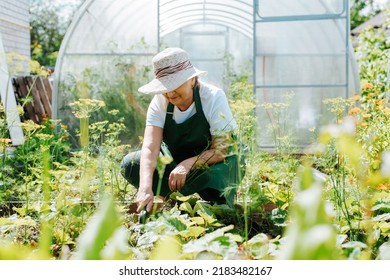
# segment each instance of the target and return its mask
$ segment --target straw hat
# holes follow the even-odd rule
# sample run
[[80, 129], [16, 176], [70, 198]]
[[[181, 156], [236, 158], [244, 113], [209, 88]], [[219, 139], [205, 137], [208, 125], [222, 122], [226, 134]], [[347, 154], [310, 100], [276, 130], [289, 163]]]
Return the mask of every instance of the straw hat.
[[177, 88], [190, 79], [196, 76], [207, 74], [207, 71], [201, 71], [194, 67], [191, 63], [187, 52], [180, 48], [167, 48], [154, 56], [152, 61], [155, 78], [147, 84], [139, 88], [139, 92], [147, 94], [161, 94], [169, 92]]

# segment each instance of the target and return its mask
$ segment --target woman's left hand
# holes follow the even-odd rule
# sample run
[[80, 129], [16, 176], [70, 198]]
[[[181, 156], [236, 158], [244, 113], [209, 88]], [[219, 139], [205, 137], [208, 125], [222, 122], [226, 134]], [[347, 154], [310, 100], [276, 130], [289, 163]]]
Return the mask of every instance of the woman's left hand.
[[186, 181], [186, 177], [190, 170], [193, 164], [190, 160], [185, 160], [176, 166], [171, 172], [169, 176], [169, 180], [168, 182], [170, 190], [174, 192], [176, 191], [180, 191], [183, 187], [184, 186]]

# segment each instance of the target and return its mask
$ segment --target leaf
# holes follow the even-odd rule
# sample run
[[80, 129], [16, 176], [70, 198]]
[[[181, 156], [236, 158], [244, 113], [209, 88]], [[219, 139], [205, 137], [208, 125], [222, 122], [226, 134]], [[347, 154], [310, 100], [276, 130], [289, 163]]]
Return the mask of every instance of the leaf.
[[339, 247], [341, 246], [344, 241], [348, 238], [348, 235], [344, 234], [337, 234], [336, 239], [336, 246]]
[[19, 214], [19, 215], [23, 217], [24, 216], [27, 214], [27, 211], [25, 207], [20, 208], [14, 207], [13, 206], [13, 210]]
[[268, 255], [269, 253], [269, 243], [266, 243], [262, 244], [258, 243], [257, 244], [250, 246], [250, 250], [251, 256], [256, 259], [261, 259]]
[[371, 209], [371, 211], [382, 210], [390, 210], [390, 204], [388, 203], [382, 203], [374, 205]]
[[230, 246], [230, 240], [229, 236], [223, 235], [218, 237], [214, 240], [219, 242], [221, 246]]
[[196, 192], [195, 194], [193, 194], [186, 196], [176, 196], [176, 200], [183, 202], [187, 202], [192, 205], [193, 205], [202, 199], [201, 198]]
[[162, 238], [161, 238], [151, 253], [150, 259], [153, 260], [175, 260], [179, 259], [181, 252], [181, 246], [180, 242], [177, 237], [171, 236], [166, 236]]
[[194, 215], [194, 211], [192, 207], [188, 202], [185, 202], [181, 204], [179, 208], [182, 211], [186, 212], [190, 214], [190, 216], [193, 216]]
[[269, 252], [269, 239], [266, 234], [262, 233], [260, 233], [248, 240], [249, 249], [251, 253], [252, 256], [256, 259], [261, 259], [266, 256]]
[[342, 226], [340, 230], [340, 233], [344, 234], [349, 232], [350, 230], [350, 226], [346, 225], [347, 226]]
[[102, 254], [103, 258], [106, 260], [122, 260], [128, 258], [129, 254], [128, 237], [128, 233], [127, 229], [123, 226], [119, 227], [119, 229], [118, 227], [112, 236], [107, 242], [107, 246], [103, 249]]
[[390, 223], [386, 222], [379, 222], [381, 223], [377, 223], [377, 225], [381, 231], [382, 232], [384, 233], [389, 231], [390, 229]]
[[363, 249], [367, 248], [367, 245], [365, 243], [357, 241], [352, 241], [345, 243], [340, 246], [343, 248], [356, 248]]
[[205, 213], [200, 210], [198, 210], [197, 213], [198, 214], [204, 219], [205, 223], [209, 224], [210, 225], [218, 221], [217, 220], [217, 219], [211, 216], [206, 213]]
[[214, 216], [214, 212], [208, 207], [211, 207], [207, 204], [203, 202], [199, 201], [195, 204], [194, 211], [199, 212], [199, 210], [205, 213], [210, 216]]
[[197, 238], [206, 231], [206, 229], [202, 227], [198, 226], [191, 226], [185, 231], [179, 232], [179, 236], [180, 235], [185, 238]]
[[9, 244], [5, 243], [5, 244], [1, 243], [0, 246], [0, 260], [29, 260], [34, 259], [38, 260], [49, 259], [47, 255], [41, 254], [40, 250], [34, 250], [26, 246], [24, 246], [17, 244]]
[[36, 226], [36, 222], [30, 218], [29, 217], [27, 218], [23, 218], [14, 220], [13, 223], [16, 226]]
[[390, 213], [387, 213], [383, 214], [373, 217], [372, 220], [373, 221], [377, 222], [378, 221], [385, 221], [390, 220]]
[[266, 234], [262, 233], [261, 233], [259, 234], [258, 234], [253, 237], [249, 240], [248, 241], [249, 244], [253, 245], [257, 243], [261, 243], [261, 244], [265, 243], [269, 241], [269, 239]]
[[85, 229], [80, 236], [78, 243], [78, 249], [76, 253], [76, 258], [82, 260], [96, 260], [101, 259], [101, 252], [106, 242], [114, 233], [120, 224], [120, 219], [119, 215], [114, 206], [113, 202], [111, 198], [105, 198], [102, 202], [98, 209], [95, 213], [90, 219]]
[[379, 253], [377, 259], [380, 260], [390, 260], [390, 243], [388, 240], [387, 242], [382, 244], [379, 248]]
[[211, 242], [225, 234], [225, 232], [232, 230], [234, 228], [233, 224], [228, 226], [224, 227], [207, 234], [200, 238], [189, 242], [188, 243], [183, 245], [183, 252], [187, 253], [198, 252], [204, 251], [209, 249], [209, 246]]
[[137, 242], [137, 247], [147, 246], [151, 246], [155, 242], [161, 238], [161, 236], [152, 231], [149, 231], [140, 236]]
[[243, 237], [238, 234], [236, 234], [226, 233], [225, 235], [229, 236], [230, 239], [233, 240], [238, 243], [242, 243], [243, 241]]
[[226, 204], [218, 204], [216, 205], [210, 206], [210, 208], [215, 215], [218, 216], [222, 216], [226, 217], [228, 215], [235, 215], [237, 214], [237, 210], [231, 207]]
[[314, 181], [313, 173], [312, 169], [308, 167], [303, 167], [305, 168], [301, 169], [300, 185], [300, 190], [303, 191], [311, 187], [315, 180]]
[[170, 218], [167, 221], [170, 225], [175, 226], [173, 227], [179, 231], [182, 231], [187, 229], [187, 227], [183, 222], [176, 218]]
[[177, 201], [180, 200], [178, 199], [184, 196], [180, 193], [178, 192], [174, 192], [170, 194], [169, 198]]
[[202, 217], [207, 224], [210, 225], [217, 227], [221, 226], [223, 225], [219, 223], [211, 209], [210, 209], [203, 203], [199, 202], [195, 205], [194, 210], [198, 215]]
[[355, 260], [359, 259], [359, 258], [361, 255], [361, 248], [357, 247], [353, 249], [352, 253], [350, 253], [350, 255], [348, 257], [349, 260]]
[[13, 223], [9, 220], [10, 219], [5, 218], [0, 218], [0, 226], [11, 224]]
[[205, 224], [205, 220], [201, 217], [194, 217], [190, 218], [190, 221], [198, 225], [203, 225]]

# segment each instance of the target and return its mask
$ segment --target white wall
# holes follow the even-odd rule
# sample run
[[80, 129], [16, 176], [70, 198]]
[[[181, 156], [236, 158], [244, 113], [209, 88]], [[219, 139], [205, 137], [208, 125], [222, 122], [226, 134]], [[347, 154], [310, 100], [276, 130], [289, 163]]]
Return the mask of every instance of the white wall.
[[29, 8], [30, 0], [0, 0], [0, 33], [2, 34], [2, 38], [4, 49], [6, 53], [14, 52], [25, 56], [30, 60], [30, 29], [29, 22], [30, 18], [29, 13]]

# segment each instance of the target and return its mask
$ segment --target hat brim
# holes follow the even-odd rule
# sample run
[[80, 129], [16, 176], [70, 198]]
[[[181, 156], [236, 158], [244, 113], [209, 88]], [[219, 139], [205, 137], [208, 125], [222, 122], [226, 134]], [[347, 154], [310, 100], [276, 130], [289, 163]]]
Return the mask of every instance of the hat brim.
[[138, 89], [139, 92], [150, 95], [163, 94], [172, 91], [177, 88], [190, 79], [197, 76], [207, 75], [207, 71], [203, 71], [193, 67], [192, 68], [164, 77], [157, 79], [156, 78], [151, 81]]

